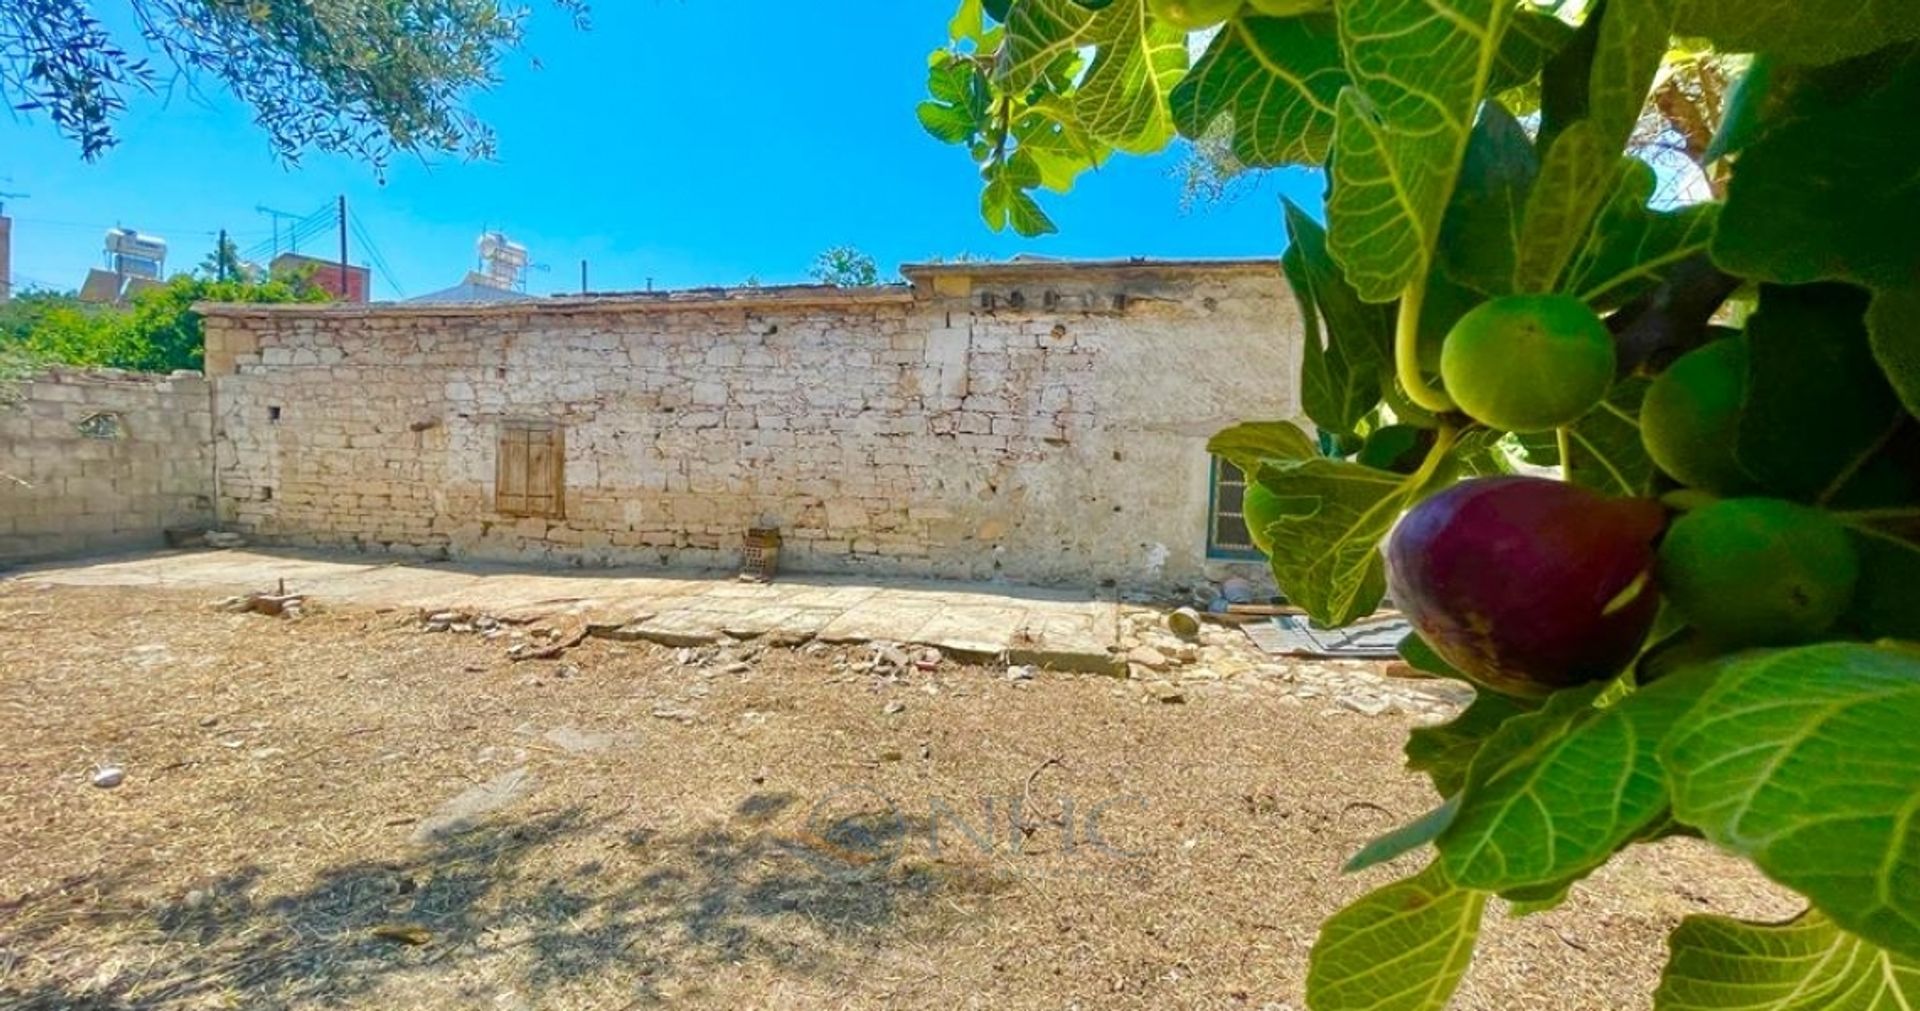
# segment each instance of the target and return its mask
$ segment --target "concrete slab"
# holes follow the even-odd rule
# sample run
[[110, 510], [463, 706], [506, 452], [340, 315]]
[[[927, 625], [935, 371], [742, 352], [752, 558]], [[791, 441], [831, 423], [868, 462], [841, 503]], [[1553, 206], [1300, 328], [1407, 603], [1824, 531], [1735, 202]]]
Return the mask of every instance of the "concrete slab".
[[1124, 676], [1128, 671], [1124, 657], [1117, 649], [1119, 641], [1117, 609], [1109, 604], [1094, 603], [1079, 611], [1066, 611], [1056, 608], [1031, 608], [1025, 615], [1016, 631], [1008, 654], [1010, 663], [1035, 666], [1051, 670]]
[[719, 627], [727, 635], [736, 638], [757, 638], [766, 637], [777, 643], [791, 643], [804, 642], [816, 637], [822, 629], [843, 612], [832, 609], [813, 609], [788, 606], [772, 606], [759, 608], [744, 614], [725, 619]]
[[932, 603], [907, 603], [878, 597], [844, 611], [820, 630], [817, 636], [822, 641], [836, 643], [888, 640], [903, 642], [923, 642], [918, 632], [938, 615], [940, 609]]
[[852, 577], [791, 576], [769, 584], [742, 583], [722, 573], [707, 577], [615, 570], [582, 573], [448, 562], [380, 562], [258, 549], [172, 551], [31, 568], [3, 577], [0, 581], [185, 588], [226, 595], [279, 587], [317, 599], [386, 607], [474, 611], [529, 620], [560, 617], [583, 621], [614, 638], [646, 640], [674, 646], [702, 646], [730, 636], [796, 644], [817, 637], [828, 642], [892, 641], [928, 645], [977, 659], [1008, 655], [1013, 662], [1057, 670], [1125, 673], [1112, 647], [1119, 642], [1117, 607], [1088, 594], [1010, 586], [930, 582], [878, 582]]
[[1019, 606], [990, 606], [969, 604], [940, 609], [907, 641], [932, 645], [947, 651], [978, 658], [996, 658], [1008, 650], [1027, 610]]
[[620, 638], [654, 642], [662, 645], [676, 647], [693, 647], [709, 645], [718, 641], [723, 633], [714, 616], [692, 611], [671, 611], [642, 622], [623, 627], [615, 634]]

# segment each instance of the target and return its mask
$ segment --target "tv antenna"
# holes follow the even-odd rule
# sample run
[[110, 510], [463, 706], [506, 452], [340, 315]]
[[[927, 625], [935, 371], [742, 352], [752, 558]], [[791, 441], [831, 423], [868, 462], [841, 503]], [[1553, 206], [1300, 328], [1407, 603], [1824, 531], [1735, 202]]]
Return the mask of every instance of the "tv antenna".
[[5, 211], [5, 202], [9, 199], [26, 199], [30, 197], [30, 194], [19, 192], [0, 192], [0, 215], [4, 215]]
[[[309, 216], [287, 212], [260, 205], [256, 205], [255, 212], [270, 216], [273, 233], [273, 255], [277, 257], [280, 251], [280, 223], [283, 219], [298, 222]], [[291, 252], [297, 252], [298, 237], [293, 227], [289, 227], [288, 234]]]

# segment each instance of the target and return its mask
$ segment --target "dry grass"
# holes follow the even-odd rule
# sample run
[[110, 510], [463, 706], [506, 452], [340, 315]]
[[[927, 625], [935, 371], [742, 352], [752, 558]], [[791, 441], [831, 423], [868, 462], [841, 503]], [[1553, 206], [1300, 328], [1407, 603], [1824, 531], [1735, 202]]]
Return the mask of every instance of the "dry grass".
[[[617, 1008], [654, 1006], [894, 1008], [1300, 1008], [1305, 957], [1320, 918], [1402, 867], [1346, 878], [1337, 867], [1358, 843], [1430, 802], [1424, 784], [1397, 768], [1407, 719], [1326, 712], [1259, 680], [1189, 687], [1185, 706], [1145, 702], [1137, 685], [1092, 677], [1048, 677], [1018, 685], [989, 670], [950, 665], [894, 683], [836, 668], [837, 652], [765, 651], [743, 671], [680, 665], [673, 650], [592, 641], [556, 661], [509, 663], [502, 642], [420, 632], [413, 614], [324, 609], [297, 622], [216, 612], [204, 598], [150, 590], [45, 588], [19, 582], [0, 588], [0, 1006], [31, 1008]], [[1495, 917], [1459, 1008], [1644, 1009], [1659, 968], [1663, 930], [1689, 911], [1783, 914], [1791, 908], [1761, 882], [1694, 844], [1669, 842], [1611, 868], [1560, 911], [1519, 922]], [[539, 780], [534, 792], [469, 832], [415, 844], [415, 827], [450, 796], [523, 765]], [[603, 737], [604, 750], [574, 754], [545, 735], [558, 727]], [[100, 762], [124, 764], [127, 781], [111, 791], [87, 783]], [[691, 722], [654, 716], [659, 707], [698, 713]], [[1060, 822], [1072, 804], [1072, 845]]]

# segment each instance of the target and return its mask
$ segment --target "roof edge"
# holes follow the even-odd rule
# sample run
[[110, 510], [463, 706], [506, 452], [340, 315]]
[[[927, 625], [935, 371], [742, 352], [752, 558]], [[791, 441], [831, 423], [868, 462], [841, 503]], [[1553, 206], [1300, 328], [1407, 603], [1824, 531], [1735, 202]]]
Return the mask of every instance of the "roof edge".
[[1089, 274], [1113, 274], [1165, 272], [1208, 273], [1233, 275], [1277, 273], [1281, 271], [1281, 259], [1277, 254], [1273, 257], [1161, 259], [1142, 257], [1099, 259], [1017, 259], [1009, 261], [973, 261], [909, 263], [901, 265], [900, 272], [910, 279], [940, 275], [1001, 276], [1034, 276], [1072, 273]]
[[196, 302], [193, 310], [210, 317], [232, 318], [312, 316], [330, 318], [463, 316], [491, 316], [532, 314], [671, 311], [685, 310], [911, 303], [916, 298], [910, 285], [900, 284], [870, 287], [842, 288], [822, 285], [694, 289], [654, 292], [618, 292], [584, 295], [552, 296], [493, 302], [279, 303]]

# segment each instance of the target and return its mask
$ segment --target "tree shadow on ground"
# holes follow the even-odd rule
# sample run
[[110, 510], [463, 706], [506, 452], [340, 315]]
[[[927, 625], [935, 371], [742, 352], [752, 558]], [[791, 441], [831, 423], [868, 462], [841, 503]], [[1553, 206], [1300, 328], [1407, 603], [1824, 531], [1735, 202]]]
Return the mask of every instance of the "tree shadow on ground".
[[890, 811], [856, 811], [780, 833], [770, 823], [796, 802], [788, 795], [750, 796], [728, 822], [670, 836], [572, 808], [478, 828], [419, 847], [394, 860], [351, 863], [321, 871], [300, 891], [274, 893], [261, 866], [238, 868], [184, 894], [155, 899], [141, 892], [145, 868], [129, 868], [112, 880], [69, 881], [62, 889], [0, 906], [0, 1005], [34, 1011], [229, 1006], [265, 1011], [379, 1000], [383, 986], [427, 987], [458, 1003], [491, 1003], [496, 993], [510, 990], [537, 1006], [546, 992], [615, 986], [636, 1008], [664, 998], [665, 988], [726, 966], [754, 962], [784, 974], [825, 977], [878, 931], [910, 922], [917, 904], [943, 891], [997, 891], [995, 882], [898, 859], [906, 837], [924, 828]]

